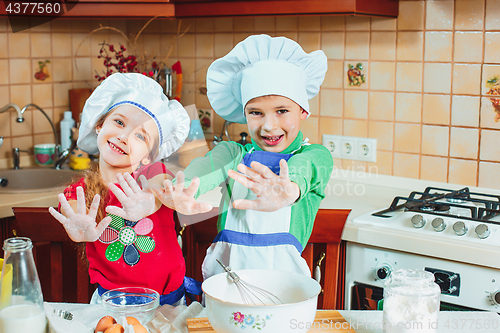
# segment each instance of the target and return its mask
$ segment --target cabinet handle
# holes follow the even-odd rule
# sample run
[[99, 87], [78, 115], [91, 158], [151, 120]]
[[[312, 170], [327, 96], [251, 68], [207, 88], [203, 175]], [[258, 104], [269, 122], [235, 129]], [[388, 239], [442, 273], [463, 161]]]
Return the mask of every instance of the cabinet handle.
[[182, 236], [184, 231], [186, 227], [185, 225], [184, 225], [179, 232], [177, 239], [180, 247], [182, 250], [183, 243]]
[[18, 230], [14, 229], [12, 231], [13, 236], [17, 237], [17, 231]]
[[[320, 283], [321, 277], [321, 264], [324, 259], [326, 256], [326, 255], [323, 251], [320, 255], [320, 257], [316, 264], [316, 266], [314, 272], [314, 279], [319, 283]], [[321, 294], [324, 292], [322, 288], [320, 295]]]

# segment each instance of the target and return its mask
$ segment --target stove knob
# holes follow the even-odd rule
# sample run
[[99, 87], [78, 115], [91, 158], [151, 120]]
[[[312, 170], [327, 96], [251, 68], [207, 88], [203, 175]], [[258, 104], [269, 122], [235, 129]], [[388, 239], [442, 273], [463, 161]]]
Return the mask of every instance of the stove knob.
[[454, 222], [453, 229], [458, 236], [460, 236], [465, 235], [468, 231], [467, 225], [463, 222], [461, 221], [459, 221], [455, 223]]
[[414, 227], [417, 228], [422, 228], [426, 223], [426, 222], [425, 218], [421, 215], [419, 214], [415, 214], [411, 219], [411, 221]]
[[497, 290], [497, 291], [491, 294], [491, 298], [494, 304], [496, 305], [500, 305], [500, 290]]
[[490, 234], [490, 230], [486, 224], [479, 224], [475, 229], [475, 231], [477, 235], [480, 239], [484, 239], [488, 237]]
[[434, 228], [436, 232], [440, 232], [446, 229], [446, 225], [445, 221], [441, 218], [436, 218], [432, 220], [431, 224], [433, 228]]
[[384, 265], [376, 270], [375, 275], [376, 275], [376, 279], [380, 280], [384, 280], [387, 279], [390, 275], [392, 271], [391, 267], [386, 265]]

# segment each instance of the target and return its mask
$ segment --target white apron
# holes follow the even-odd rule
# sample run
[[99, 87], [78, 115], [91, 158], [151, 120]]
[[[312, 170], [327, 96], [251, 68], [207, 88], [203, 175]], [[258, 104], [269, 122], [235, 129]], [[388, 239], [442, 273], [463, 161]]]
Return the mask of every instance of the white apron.
[[289, 233], [291, 218], [291, 206], [285, 207], [273, 212], [266, 212], [251, 210], [240, 210], [232, 207], [232, 202], [237, 199], [255, 200], [256, 196], [252, 191], [235, 181], [233, 186], [231, 199], [226, 217], [225, 229], [220, 232], [208, 249], [202, 267], [202, 273], [204, 279], [216, 274], [224, 272], [223, 268], [216, 262], [216, 258], [233, 270], [248, 269], [265, 269], [282, 270], [311, 276], [307, 262], [301, 257], [302, 246], [296, 237]]

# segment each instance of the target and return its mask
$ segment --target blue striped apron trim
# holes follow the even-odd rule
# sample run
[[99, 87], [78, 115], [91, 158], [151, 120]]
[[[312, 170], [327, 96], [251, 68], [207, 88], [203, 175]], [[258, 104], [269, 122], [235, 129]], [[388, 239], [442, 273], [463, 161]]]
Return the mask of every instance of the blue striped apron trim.
[[[195, 295], [201, 295], [202, 290], [201, 289], [201, 284], [200, 282], [188, 277], [184, 277], [184, 280], [180, 287], [166, 295], [160, 295], [160, 306], [166, 304], [172, 305], [176, 303], [184, 296], [186, 292]], [[98, 292], [99, 296], [108, 291], [108, 290], [98, 285]]]
[[301, 244], [296, 237], [289, 233], [284, 232], [282, 233], [260, 234], [256, 234], [239, 232], [230, 230], [222, 230], [214, 239], [213, 243], [220, 242], [225, 242], [233, 244], [251, 246], [259, 247], [270, 246], [274, 246], [288, 244], [294, 246], [301, 254], [303, 249]]
[[163, 135], [161, 126], [159, 121], [154, 114], [145, 107], [142, 105], [132, 101], [122, 101], [117, 103], [116, 103], [109, 108], [106, 112], [106, 113], [120, 105], [125, 104], [129, 104], [137, 107], [149, 115], [155, 122], [158, 128], [159, 134], [159, 138], [160, 146], [163, 142]]

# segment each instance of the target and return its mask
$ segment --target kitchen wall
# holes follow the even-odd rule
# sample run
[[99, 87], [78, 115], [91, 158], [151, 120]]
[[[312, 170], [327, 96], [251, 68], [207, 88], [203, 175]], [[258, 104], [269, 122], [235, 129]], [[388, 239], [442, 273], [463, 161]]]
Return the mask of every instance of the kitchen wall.
[[[377, 163], [370, 163], [336, 160], [337, 167], [383, 174], [493, 188], [500, 188], [500, 125], [494, 106], [495, 82], [500, 80], [500, 0], [458, 0], [454, 1], [401, 1], [399, 19], [333, 16], [315, 17], [267, 17], [182, 20], [156, 19], [137, 38], [143, 54], [165, 61], [169, 65], [180, 59], [183, 69], [183, 88], [181, 102], [185, 105], [196, 103], [198, 108], [210, 108], [207, 98], [199, 89], [204, 87], [206, 70], [213, 60], [224, 55], [237, 43], [252, 34], [265, 33], [274, 36], [286, 36], [299, 42], [307, 52], [321, 48], [327, 55], [329, 68], [320, 93], [311, 102], [312, 116], [303, 122], [303, 131], [312, 143], [320, 143], [322, 134], [334, 134], [378, 138]], [[97, 58], [102, 41], [127, 44], [124, 36], [114, 30], [102, 30], [85, 37], [100, 26], [110, 26], [127, 34], [139, 32], [147, 20], [57, 20], [13, 35], [6, 19], [0, 19], [0, 104], [12, 102], [22, 105], [33, 102], [43, 107], [56, 124], [62, 119], [62, 112], [69, 110], [68, 89], [96, 87], [95, 71], [102, 72], [102, 59]], [[0, 134], [6, 138], [0, 150], [0, 167], [10, 167], [12, 147], [27, 149], [38, 143], [53, 142], [53, 137], [48, 123], [40, 112], [28, 110], [25, 114], [27, 122], [20, 124], [15, 122], [15, 112], [0, 114]], [[363, 68], [355, 75], [364, 76], [364, 84], [349, 84], [347, 69], [358, 64]], [[50, 76], [40, 81], [33, 76], [47, 60], [51, 61], [45, 65]], [[222, 121], [215, 116], [213, 133], [220, 134]], [[231, 125], [230, 132], [237, 135], [245, 129], [244, 125]], [[22, 163], [31, 163], [26, 157]]]

